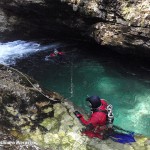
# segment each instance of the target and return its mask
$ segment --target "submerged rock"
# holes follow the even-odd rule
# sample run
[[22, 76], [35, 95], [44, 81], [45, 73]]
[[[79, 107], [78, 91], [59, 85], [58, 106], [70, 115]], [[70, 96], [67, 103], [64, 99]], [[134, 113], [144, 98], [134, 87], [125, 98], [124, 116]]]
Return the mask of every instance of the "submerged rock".
[[[149, 149], [150, 143], [147, 137], [140, 136], [136, 136], [136, 143], [130, 144], [121, 144], [114, 142], [110, 139], [103, 141], [99, 139], [90, 139], [87, 137], [82, 135], [80, 131], [84, 128], [77, 118], [75, 116], [73, 112], [77, 109], [70, 101], [64, 98], [55, 92], [46, 91], [40, 87], [40, 85], [34, 80], [28, 76], [23, 74], [17, 70], [13, 68], [7, 67], [0, 64], [0, 102], [1, 114], [0, 126], [3, 130], [4, 133], [2, 134], [1, 138], [5, 136], [5, 132], [7, 137], [11, 137], [13, 140], [15, 142], [10, 144], [10, 145], [3, 143], [3, 147], [8, 146], [9, 149], [18, 149], [22, 146], [21, 142], [29, 142], [23, 145], [25, 150], [29, 148], [33, 149], [50, 150], [92, 150], [130, 150], [141, 150], [141, 149], [145, 150]], [[5, 139], [7, 143], [10, 139]], [[33, 86], [37, 84], [39, 86]], [[17, 143], [17, 145], [13, 144]], [[28, 143], [31, 142], [32, 144]]]

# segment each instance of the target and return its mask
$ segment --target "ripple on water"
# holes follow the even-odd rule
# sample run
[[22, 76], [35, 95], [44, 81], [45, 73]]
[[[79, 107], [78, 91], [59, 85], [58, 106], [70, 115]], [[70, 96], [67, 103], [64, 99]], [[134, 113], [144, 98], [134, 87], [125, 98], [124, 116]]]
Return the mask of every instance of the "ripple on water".
[[[137, 93], [135, 98], [136, 100], [136, 102], [132, 109], [126, 109], [126, 106], [124, 109], [118, 110], [116, 114], [117, 114], [117, 119], [121, 121], [116, 123], [121, 125], [122, 127], [127, 129], [132, 130], [137, 133], [141, 133], [148, 136], [150, 135], [150, 129], [149, 131], [150, 121], [150, 103], [150, 99], [149, 90], [146, 90], [145, 88], [145, 92]], [[118, 112], [119, 110], [119, 114]]]

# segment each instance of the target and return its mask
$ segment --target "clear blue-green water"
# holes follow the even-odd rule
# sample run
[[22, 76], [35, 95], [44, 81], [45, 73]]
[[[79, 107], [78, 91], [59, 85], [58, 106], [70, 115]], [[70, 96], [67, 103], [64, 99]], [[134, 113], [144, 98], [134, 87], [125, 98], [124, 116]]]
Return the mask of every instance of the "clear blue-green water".
[[59, 93], [73, 102], [78, 106], [83, 109], [88, 113], [90, 113], [90, 110], [85, 100], [87, 95], [98, 95], [102, 98], [106, 100], [113, 105], [113, 110], [115, 118], [114, 124], [119, 126], [127, 130], [133, 131], [136, 133], [143, 134], [150, 137], [150, 71], [149, 62], [135, 58], [120, 55], [113, 52], [109, 52], [105, 49], [95, 47], [86, 45], [87, 46], [69, 46], [59, 48], [59, 50], [66, 52], [66, 53], [62, 60], [58, 59], [59, 60], [44, 60], [49, 53], [49, 51], [43, 52], [36, 57], [35, 55], [30, 57], [30, 61], [26, 60], [22, 62], [26, 67], [25, 72], [27, 72], [40, 82], [43, 87], [48, 89]]

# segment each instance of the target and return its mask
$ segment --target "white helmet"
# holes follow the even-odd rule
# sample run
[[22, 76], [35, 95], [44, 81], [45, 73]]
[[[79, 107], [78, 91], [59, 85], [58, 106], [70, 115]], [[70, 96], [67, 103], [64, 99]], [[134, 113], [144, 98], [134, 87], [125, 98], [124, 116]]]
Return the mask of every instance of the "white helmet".
[[56, 49], [54, 49], [54, 54], [58, 55], [56, 54], [58, 54], [58, 50]]

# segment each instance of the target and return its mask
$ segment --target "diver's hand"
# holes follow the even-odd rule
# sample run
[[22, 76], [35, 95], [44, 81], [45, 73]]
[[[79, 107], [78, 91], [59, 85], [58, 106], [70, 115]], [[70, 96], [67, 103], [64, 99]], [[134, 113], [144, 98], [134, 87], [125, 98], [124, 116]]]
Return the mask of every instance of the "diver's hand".
[[77, 118], [81, 118], [82, 116], [82, 114], [80, 112], [76, 111], [74, 113]]

